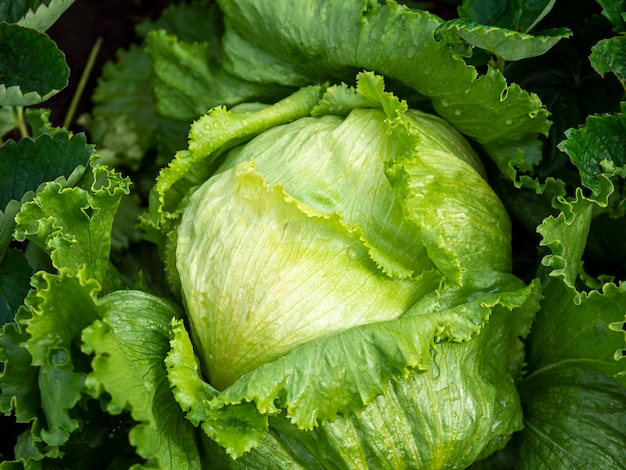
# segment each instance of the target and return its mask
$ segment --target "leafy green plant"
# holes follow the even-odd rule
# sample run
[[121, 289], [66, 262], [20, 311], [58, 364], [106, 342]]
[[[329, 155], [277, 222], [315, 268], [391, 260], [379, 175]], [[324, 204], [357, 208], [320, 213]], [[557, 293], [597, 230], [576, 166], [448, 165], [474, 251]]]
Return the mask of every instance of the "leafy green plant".
[[7, 139], [0, 148], [1, 250], [0, 412], [17, 422], [13, 454], [0, 461], [0, 468], [83, 467], [146, 468], [625, 468], [626, 428], [626, 262], [623, 236], [626, 123], [624, 103], [624, 1], [458, 1], [458, 16], [446, 21], [414, 4], [353, 0], [344, 2], [223, 0], [177, 3], [137, 29], [143, 43], [122, 51], [105, 69], [95, 93], [93, 112], [81, 118], [92, 140], [50, 125], [45, 111], [23, 109], [46, 99], [67, 82], [67, 68], [51, 66], [42, 84], [30, 78], [58, 53], [44, 31], [72, 2], [0, 2], [5, 42], [33, 61], [1, 61], [3, 134], [17, 127], [21, 140]]

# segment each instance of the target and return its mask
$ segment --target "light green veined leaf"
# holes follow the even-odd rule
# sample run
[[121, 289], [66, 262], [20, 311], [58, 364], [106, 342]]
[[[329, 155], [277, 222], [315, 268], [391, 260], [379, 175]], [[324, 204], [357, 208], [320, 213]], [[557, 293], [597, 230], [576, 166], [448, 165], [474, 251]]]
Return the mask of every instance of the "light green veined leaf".
[[439, 32], [443, 34], [450, 33], [455, 34], [473, 46], [481, 48], [506, 61], [515, 61], [543, 55], [559, 41], [570, 36], [572, 32], [566, 28], [562, 28], [540, 32], [533, 35], [510, 30], [495, 26], [489, 26], [457, 19], [446, 22], [440, 27]]
[[115, 415], [127, 410], [138, 424], [129, 431], [130, 442], [147, 462], [142, 468], [200, 468], [201, 456], [195, 438], [195, 430], [184, 417], [171, 392], [164, 361], [168, 351], [171, 333], [170, 320], [182, 314], [175, 305], [160, 298], [138, 291], [115, 291], [104, 298], [108, 305], [106, 314], [82, 332], [82, 351], [93, 355], [92, 369], [85, 382], [92, 396], [99, 397], [106, 392], [111, 399], [106, 403], [107, 412]]

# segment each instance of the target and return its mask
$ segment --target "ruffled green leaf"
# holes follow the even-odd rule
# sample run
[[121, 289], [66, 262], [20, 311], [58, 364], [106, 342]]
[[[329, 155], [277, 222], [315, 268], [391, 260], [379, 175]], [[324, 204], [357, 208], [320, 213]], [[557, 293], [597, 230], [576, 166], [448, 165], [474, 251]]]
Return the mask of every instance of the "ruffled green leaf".
[[581, 176], [582, 183], [593, 191], [596, 195], [600, 193], [601, 182], [599, 176], [604, 173], [613, 174], [620, 171], [623, 176], [626, 171], [626, 132], [626, 107], [621, 112], [610, 115], [597, 115], [588, 117], [584, 126], [577, 129], [569, 129], [565, 134], [567, 138], [559, 144], [559, 148], [567, 153], [578, 169]]
[[16, 240], [31, 240], [49, 254], [55, 267], [77, 273], [84, 270], [87, 278], [103, 285], [108, 272], [111, 243], [111, 226], [122, 196], [128, 193], [129, 181], [118, 174], [101, 166], [91, 167], [91, 172], [83, 183], [88, 188], [76, 187], [65, 187], [57, 182], [49, 182], [34, 200], [23, 205], [22, 210], [17, 216]]
[[611, 38], [602, 40], [592, 47], [592, 52], [590, 56], [590, 60], [593, 67], [602, 77], [607, 73], [612, 72], [621, 80], [623, 84], [626, 79], [626, 35], [620, 35]]
[[438, 31], [444, 34], [449, 33], [455, 34], [473, 46], [481, 48], [506, 61], [515, 61], [543, 55], [559, 41], [564, 38], [571, 36], [572, 32], [566, 28], [545, 31], [532, 35], [498, 27], [475, 23], [458, 19], [446, 22]]
[[[475, 406], [502, 406], [502, 413], [511, 413], [511, 419], [498, 420], [497, 431], [488, 435], [452, 418], [458, 433], [480, 434], [483, 441], [472, 448], [474, 459], [493, 437], [499, 446], [513, 430], [519, 428], [520, 418], [516, 394], [511, 394], [512, 381], [503, 377], [517, 376], [523, 360], [520, 338], [527, 334], [538, 300], [538, 285], [490, 294], [466, 303], [461, 292], [425, 298], [399, 320], [357, 327], [295, 348], [282, 358], [258, 367], [219, 394], [200, 379], [198, 363], [191, 355], [189, 339], [181, 332], [180, 342], [171, 345], [180, 352], [174, 357], [183, 357], [183, 345], [187, 344], [186, 362], [169, 360], [170, 376], [177, 398], [194, 423], [200, 421], [211, 428], [216, 420], [221, 422], [216, 440], [235, 457], [249, 446], [256, 445], [259, 434], [265, 431], [267, 424], [261, 416], [285, 416], [292, 424], [269, 421], [279, 426], [280, 440], [301, 439], [321, 462], [330, 462], [336, 454], [327, 451], [340, 452], [342, 459], [360, 459], [363, 455], [362, 447], [373, 453], [383, 452], [373, 443], [379, 441], [384, 430], [389, 429], [386, 439], [420, 458], [454, 458], [450, 456], [430, 457], [428, 447], [435, 448], [450, 437], [436, 434], [447, 428], [438, 419], [448, 419], [430, 409], [433, 398], [415, 399], [423, 393], [435, 396], [443, 391], [432, 380], [438, 378], [449, 387], [450, 383], [463, 383], [467, 380], [503, 380], [507, 387], [466, 385], [477, 393]], [[448, 367], [465, 375], [457, 365], [471, 360], [484, 371], [479, 375], [466, 370], [468, 376], [459, 382], [449, 379], [443, 370]], [[464, 415], [463, 411], [452, 412], [456, 403], [463, 408], [462, 389], [448, 389], [449, 397], [439, 396], [448, 411], [459, 418]], [[447, 450], [460, 456], [474, 439], [451, 439], [465, 445]], [[229, 422], [224, 415], [229, 408], [240, 414], [231, 431], [227, 431]], [[505, 319], [511, 336], [504, 342], [497, 324]], [[502, 399], [478, 397], [481, 393], [500, 388]], [[330, 440], [345, 442], [345, 452], [338, 446], [328, 446]], [[486, 373], [484, 368], [488, 362], [500, 372]], [[311, 437], [304, 431], [321, 426]], [[402, 418], [403, 424], [385, 422]], [[460, 359], [457, 354], [468, 354], [467, 359]], [[483, 328], [494, 317], [494, 325]], [[509, 288], [519, 288], [519, 283], [512, 283]], [[493, 357], [509, 359], [494, 362]], [[317, 440], [325, 441], [325, 445], [316, 445]], [[258, 411], [248, 407], [251, 401]], [[411, 434], [410, 442], [401, 442]], [[497, 416], [486, 411], [483, 416]], [[376, 461], [385, 457], [377, 454]], [[353, 414], [360, 418], [347, 418]]]
[[143, 468], [201, 468], [201, 457], [195, 437], [195, 430], [185, 418], [171, 392], [164, 361], [168, 351], [171, 333], [170, 320], [181, 315], [178, 308], [166, 300], [138, 291], [117, 291], [104, 298], [109, 307], [106, 314], [83, 331], [82, 336], [84, 352], [95, 355], [92, 362], [92, 370], [87, 377], [86, 383], [92, 396], [101, 397], [106, 392], [110, 398], [106, 404], [107, 411], [114, 415], [129, 411], [134, 420], [139, 422], [129, 433], [130, 442], [147, 462]]
[[189, 151], [179, 151], [170, 165], [161, 171], [151, 195], [151, 199], [149, 219], [144, 219], [144, 224], [157, 228], [171, 226], [172, 215], [176, 210], [179, 203], [190, 189], [206, 180], [210, 174], [213, 162], [221, 152], [270, 128], [296, 119], [308, 115], [319, 99], [321, 92], [321, 87], [311, 87], [298, 91], [293, 95], [271, 106], [256, 112], [230, 112], [221, 107], [215, 109], [193, 123], [190, 133]]
[[152, 59], [154, 69], [157, 79], [154, 91], [157, 98], [157, 109], [162, 115], [176, 119], [190, 121], [201, 116], [213, 107], [222, 105], [229, 106], [256, 98], [270, 97], [274, 98], [283, 96], [287, 94], [278, 87], [258, 85], [244, 80], [225, 71], [215, 57], [216, 52], [208, 43], [187, 43], [180, 40], [175, 36], [167, 34], [163, 31], [152, 31], [147, 38], [147, 50]]
[[91, 138], [97, 144], [102, 163], [136, 169], [149, 149], [156, 148], [161, 162], [167, 162], [176, 151], [184, 146], [189, 129], [189, 124], [161, 116], [156, 112], [152, 69], [152, 61], [145, 50], [133, 45], [128, 50], [118, 51], [118, 61], [105, 64], [102, 74], [94, 93], [93, 98], [95, 104], [91, 115], [82, 117], [83, 122], [89, 130]]
[[10, 23], [0, 22], [0, 41], [3, 45], [3, 52], [0, 58], [0, 105], [26, 106], [42, 102], [60, 91], [67, 85], [69, 72], [64, 55], [47, 35], [33, 29]]
[[496, 26], [520, 32], [528, 32], [552, 10], [556, 0], [507, 0], [503, 1], [477, 0], [463, 0], [462, 4], [459, 8], [459, 16], [464, 19], [483, 24]]
[[[70, 410], [77, 404], [86, 388], [84, 383], [85, 375], [82, 371], [81, 359], [75, 355], [77, 344], [81, 330], [101, 315], [101, 307], [94, 296], [99, 286], [95, 281], [84, 279], [84, 272], [79, 272], [77, 277], [63, 273], [56, 275], [40, 272], [32, 278], [33, 289], [26, 298], [25, 303], [30, 313], [30, 318], [20, 319], [20, 323], [24, 326], [27, 339], [22, 345], [30, 355], [32, 365], [38, 367], [37, 378], [37, 391], [40, 395], [41, 412], [45, 418], [41, 425], [47, 427], [40, 430], [40, 439], [47, 444], [46, 455], [53, 457], [60, 457], [63, 453], [59, 448], [67, 441], [71, 433], [79, 427], [79, 422], [70, 414]], [[68, 298], [73, 300], [67, 303]]]
[[537, 133], [548, 133], [547, 113], [536, 96], [530, 95], [515, 85], [508, 86], [499, 71], [490, 68], [482, 77], [461, 58], [469, 52], [459, 46], [435, 40], [433, 34], [442, 21], [426, 12], [411, 11], [400, 5], [355, 0], [329, 5], [325, 2], [313, 2], [303, 9], [289, 1], [279, 1], [258, 5], [254, 2], [224, 0], [219, 3], [225, 14], [224, 64], [229, 71], [252, 82], [273, 83], [289, 86], [302, 86], [313, 82], [353, 80], [355, 70], [367, 69], [399, 81], [430, 99], [437, 113], [459, 130], [484, 146], [503, 172], [512, 177], [514, 172], [508, 164], [519, 150], [523, 166], [538, 159], [539, 155], [530, 143], [537, 142]]
[[256, 413], [254, 404], [248, 403], [216, 410], [211, 409], [210, 401], [220, 393], [209, 384], [203, 381], [199, 361], [195, 355], [191, 341], [183, 322], [173, 320], [172, 325], [174, 336], [170, 343], [171, 348], [166, 359], [169, 380], [173, 387], [173, 392], [179, 405], [186, 414], [186, 418], [195, 426], [201, 426], [205, 433], [216, 442], [224, 446], [231, 457], [237, 458], [260, 444], [267, 427], [267, 417]]

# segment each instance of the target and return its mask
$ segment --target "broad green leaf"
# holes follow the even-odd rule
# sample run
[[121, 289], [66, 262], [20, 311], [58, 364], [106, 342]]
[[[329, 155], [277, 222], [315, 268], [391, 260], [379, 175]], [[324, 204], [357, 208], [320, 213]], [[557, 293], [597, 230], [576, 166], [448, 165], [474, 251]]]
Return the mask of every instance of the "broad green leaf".
[[[271, 432], [277, 431], [279, 445], [288, 447], [299, 441], [302, 454], [292, 456], [295, 461], [308, 461], [307, 452], [317, 464], [306, 468], [326, 468], [336, 458], [337, 468], [354, 468], [370, 458], [385, 468], [384, 459], [402, 459], [402, 452], [425, 464], [448, 458], [452, 461], [472, 460], [484, 450], [489, 453], [505, 442], [509, 434], [520, 426], [519, 402], [509, 377], [518, 375], [524, 357], [518, 337], [526, 335], [538, 301], [537, 285], [519, 290], [486, 295], [465, 305], [458, 294], [432, 297], [419, 304], [400, 320], [358, 327], [296, 348], [277, 361], [263, 365], [214, 397], [215, 391], [200, 379], [198, 363], [191, 355], [190, 343], [181, 330], [180, 340], [172, 345], [178, 350], [169, 362], [170, 376], [177, 398], [193, 423], [202, 422], [204, 428], [224, 430], [215, 438], [235, 457], [244, 446], [255, 445], [266, 424], [256, 420], [251, 410], [245, 411], [249, 401], [253, 402], [261, 415], [270, 415]], [[504, 413], [511, 418], [489, 424], [476, 420], [463, 421], [474, 407], [484, 409], [483, 417]], [[228, 407], [240, 412], [231, 432], [226, 432]], [[248, 467], [250, 461], [255, 462], [254, 451], [240, 461], [244, 468], [256, 468], [260, 463]], [[447, 367], [464, 378], [448, 380]], [[440, 413], [431, 409], [438, 396], [442, 400]], [[262, 441], [259, 451], [267, 457], [266, 441]], [[445, 430], [466, 438], [450, 439]], [[466, 400], [458, 400], [461, 395], [475, 403], [465, 408]], [[473, 373], [471, 364], [482, 370], [481, 374]], [[382, 437], [389, 446], [377, 447]], [[512, 334], [505, 339], [500, 333], [506, 330]], [[449, 448], [444, 448], [443, 441], [451, 443]], [[394, 460], [385, 464], [393, 469]], [[506, 356], [509, 360], [493, 361]], [[452, 382], [460, 388], [449, 388]], [[490, 432], [480, 429], [485, 424]], [[399, 454], [389, 450], [395, 446]], [[311, 363], [320, 365], [312, 370]], [[480, 380], [480, 386], [470, 382]]]
[[105, 282], [109, 265], [111, 242], [111, 226], [122, 196], [128, 193], [129, 181], [118, 174], [101, 166], [94, 166], [83, 182], [86, 189], [79, 187], [64, 187], [58, 182], [49, 182], [33, 201], [24, 204], [21, 211], [17, 216], [16, 239], [32, 241], [49, 254], [55, 267], [60, 270], [68, 270], [73, 273], [85, 272], [86, 278], [101, 285]]
[[599, 194], [601, 185], [599, 175], [606, 173], [613, 174], [617, 171], [626, 172], [626, 148], [624, 144], [626, 140], [626, 109], [622, 109], [620, 113], [590, 116], [586, 120], [585, 125], [577, 129], [570, 129], [565, 132], [566, 139], [559, 144], [559, 148], [567, 153], [580, 172], [582, 183], [589, 188], [593, 190], [594, 194]]
[[612, 38], [602, 40], [592, 47], [592, 52], [590, 56], [590, 60], [593, 67], [602, 77], [607, 73], [612, 72], [624, 83], [626, 79], [626, 35], [623, 34]]
[[82, 332], [83, 351], [94, 356], [92, 363], [92, 371], [87, 378], [87, 386], [94, 397], [111, 397], [106, 404], [107, 411], [115, 416], [127, 410], [138, 424], [131, 429], [129, 435], [130, 442], [135, 446], [139, 455], [148, 461], [144, 468], [201, 468], [201, 451], [198, 447], [194, 427], [186, 420], [172, 394], [164, 361], [170, 347], [169, 343], [171, 335], [170, 320], [181, 315], [177, 307], [163, 299], [138, 291], [116, 291], [103, 299], [110, 305], [103, 319], [95, 322]]
[[4, 210], [9, 201], [13, 199], [20, 201], [27, 192], [37, 190], [41, 184], [62, 177], [69, 178], [74, 171], [81, 171], [86, 166], [93, 151], [93, 146], [87, 145], [84, 134], [71, 135], [64, 130], [53, 136], [44, 135], [34, 138], [23, 138], [17, 142], [10, 140], [0, 147], [0, 210]]
[[325, 2], [311, 2], [306, 9], [284, 0], [258, 5], [253, 2], [224, 0], [219, 3], [225, 14], [224, 66], [231, 72], [252, 82], [273, 83], [289, 86], [299, 86], [328, 80], [353, 82], [355, 70], [367, 69], [398, 81], [430, 99], [436, 112], [460, 131], [483, 145], [505, 174], [513, 178], [514, 170], [508, 165], [513, 154], [524, 163], [539, 159], [538, 148], [529, 144], [537, 141], [537, 133], [548, 133], [547, 113], [536, 96], [529, 94], [516, 85], [508, 86], [501, 73], [491, 68], [482, 76], [462, 59], [470, 52], [460, 45], [435, 40], [433, 33], [441, 24], [441, 20], [425, 12], [415, 11], [393, 4], [382, 5], [362, 0], [353, 0], [329, 5]]
[[86, 389], [82, 360], [76, 353], [81, 330], [101, 315], [101, 304], [94, 298], [99, 285], [95, 281], [85, 278], [82, 271], [75, 277], [65, 271], [57, 275], [41, 272], [35, 275], [32, 280], [33, 287], [25, 301], [32, 317], [20, 320], [28, 337], [23, 345], [30, 355], [32, 365], [38, 367], [38, 391], [41, 398], [41, 411], [45, 417], [39, 437], [50, 447], [45, 453], [53, 458], [63, 455], [59, 448], [79, 426], [79, 422], [70, 415], [70, 411], [77, 403]]
[[33, 271], [22, 252], [16, 249], [12, 249], [5, 253], [0, 261], [0, 325], [12, 321], [17, 310], [22, 304], [30, 287], [30, 278], [33, 273]]
[[624, 446], [626, 442], [626, 388], [596, 368], [593, 361], [580, 360], [576, 361], [563, 361], [533, 372], [521, 385], [521, 393], [525, 411], [525, 429], [520, 436], [520, 456], [518, 463], [522, 470], [533, 470], [539, 468], [585, 468], [589, 469], [624, 468]]
[[154, 89], [157, 99], [157, 110], [162, 115], [184, 121], [190, 121], [199, 117], [215, 106], [224, 105], [229, 106], [253, 99], [262, 99], [266, 97], [277, 98], [283, 97], [286, 93], [277, 87], [257, 85], [230, 74], [223, 69], [215, 57], [216, 52], [207, 43], [185, 43], [175, 36], [167, 34], [163, 31], [154, 31], [147, 36], [147, 50], [153, 61], [153, 67], [157, 78]]
[[550, 49], [560, 40], [571, 36], [571, 31], [565, 28], [543, 31], [534, 35], [519, 32], [495, 26], [489, 26], [457, 19], [445, 23], [439, 31], [443, 33], [454, 33], [473, 46], [484, 49], [498, 57], [507, 61], [515, 61], [542, 55]]
[[0, 22], [0, 42], [2, 46], [2, 53], [0, 57], [0, 105], [26, 106], [39, 103], [54, 95], [65, 87], [68, 81], [69, 71], [63, 54], [46, 34], [19, 25]]
[[528, 32], [551, 11], [556, 1], [557, 0], [464, 0], [459, 8], [459, 14], [461, 18], [477, 23], [505, 28], [519, 32]]
[[157, 149], [160, 164], [169, 161], [176, 150], [184, 147], [189, 129], [189, 124], [161, 116], [156, 113], [151, 59], [145, 51], [137, 46], [132, 46], [127, 50], [118, 51], [118, 60], [106, 64], [93, 96], [95, 105], [91, 116], [82, 118], [98, 148], [104, 163], [136, 169], [149, 149]]
[[621, 359], [621, 352], [626, 346], [626, 339], [623, 331], [614, 331], [614, 324], [622, 325], [625, 319], [624, 310], [626, 303], [626, 285], [608, 283], [599, 291], [594, 291], [579, 297], [572, 288], [566, 286], [562, 279], [552, 277], [544, 282], [542, 310], [537, 316], [528, 347], [528, 370], [532, 373], [545, 370], [546, 375], [552, 366], [568, 361], [588, 361], [593, 368], [626, 388], [626, 364]]

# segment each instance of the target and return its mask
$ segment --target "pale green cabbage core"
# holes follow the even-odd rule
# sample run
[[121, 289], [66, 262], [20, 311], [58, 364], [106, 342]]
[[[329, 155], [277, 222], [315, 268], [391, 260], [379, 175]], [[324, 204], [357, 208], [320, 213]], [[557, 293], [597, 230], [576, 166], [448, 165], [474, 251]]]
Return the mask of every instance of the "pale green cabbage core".
[[[345, 117], [329, 116], [303, 118], [267, 131], [229, 153], [222, 168], [191, 196], [179, 226], [176, 253], [177, 267], [194, 337], [205, 374], [216, 388], [224, 388], [259, 365], [276, 359], [298, 345], [362, 324], [396, 319], [424, 295], [437, 289], [446, 279], [464, 279], [463, 260], [478, 257], [486, 271], [508, 270], [510, 239], [507, 217], [481, 174], [480, 164], [470, 145], [444, 121], [416, 111], [407, 112], [410, 133], [420, 142], [408, 161], [396, 133], [392, 132], [386, 115], [381, 109], [355, 109]], [[454, 185], [444, 187], [450, 174], [463, 185], [472, 183], [471, 194], [442, 198], [441, 207], [421, 206], [434, 213], [432, 217], [413, 208], [420, 192], [456, 190]], [[494, 241], [492, 246], [481, 247], [474, 253], [472, 227], [485, 223]], [[452, 248], [446, 248], [438, 237], [442, 225], [449, 233]], [[435, 178], [422, 178], [422, 189], [415, 179], [426, 167], [436, 172]], [[460, 251], [472, 251], [466, 255], [457, 253], [457, 241], [462, 240]], [[481, 220], [475, 222], [470, 214], [474, 211]], [[446, 225], [448, 215], [452, 218], [449, 230]]]

